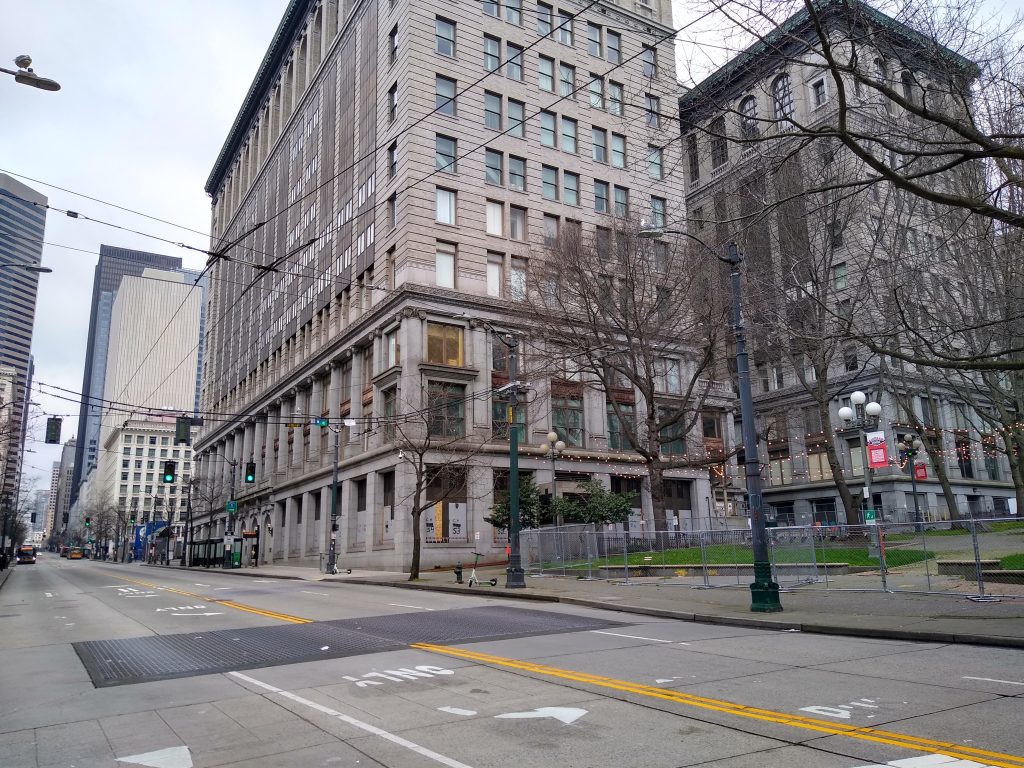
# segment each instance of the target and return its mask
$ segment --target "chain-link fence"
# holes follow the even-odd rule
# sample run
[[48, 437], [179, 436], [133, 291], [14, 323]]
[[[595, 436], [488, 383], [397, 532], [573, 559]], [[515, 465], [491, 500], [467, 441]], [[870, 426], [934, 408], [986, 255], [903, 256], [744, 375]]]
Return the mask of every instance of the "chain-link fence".
[[[919, 522], [912, 520], [874, 525], [768, 528], [769, 555], [775, 580], [785, 589], [872, 590], [965, 594], [974, 597], [1024, 597], [1024, 520], [1009, 518]], [[592, 525], [574, 525], [522, 531], [523, 564], [528, 574], [603, 579], [667, 578], [679, 583], [708, 588], [749, 584], [753, 571], [752, 536], [750, 530], [643, 532], [597, 529]]]

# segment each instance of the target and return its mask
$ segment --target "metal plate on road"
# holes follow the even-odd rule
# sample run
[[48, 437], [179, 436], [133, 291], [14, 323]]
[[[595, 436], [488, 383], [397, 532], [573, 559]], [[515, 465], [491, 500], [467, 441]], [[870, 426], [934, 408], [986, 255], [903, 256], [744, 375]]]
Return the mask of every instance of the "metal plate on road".
[[72, 644], [96, 687], [114, 686], [343, 657], [397, 650], [416, 642], [441, 644], [493, 640], [591, 630], [618, 626], [622, 623], [544, 611], [498, 606], [398, 614], [292, 625], [160, 635], [128, 639], [89, 641]]

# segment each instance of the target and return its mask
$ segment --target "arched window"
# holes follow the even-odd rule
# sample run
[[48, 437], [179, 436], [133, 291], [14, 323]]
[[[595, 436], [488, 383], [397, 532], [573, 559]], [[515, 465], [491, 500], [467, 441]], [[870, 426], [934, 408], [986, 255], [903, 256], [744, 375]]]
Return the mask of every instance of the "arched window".
[[794, 116], [794, 106], [791, 82], [788, 74], [782, 74], [773, 81], [772, 88], [774, 119], [778, 121], [788, 121]]
[[757, 103], [755, 97], [751, 95], [742, 99], [739, 106], [741, 134], [745, 138], [749, 139], [758, 137], [760, 133], [759, 126], [757, 120]]

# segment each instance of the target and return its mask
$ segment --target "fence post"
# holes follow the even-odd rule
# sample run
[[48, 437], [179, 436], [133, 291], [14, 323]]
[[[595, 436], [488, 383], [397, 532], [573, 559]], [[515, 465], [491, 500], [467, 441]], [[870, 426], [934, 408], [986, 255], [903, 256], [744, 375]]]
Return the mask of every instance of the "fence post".
[[978, 597], [984, 599], [985, 597], [985, 589], [980, 558], [980, 551], [973, 509], [969, 509], [970, 521], [970, 526], [975, 562], [975, 566], [978, 589]]
[[708, 568], [705, 531], [699, 531], [698, 533], [701, 551], [701, 558], [703, 581], [706, 588], [710, 587]]
[[930, 571], [930, 567], [928, 554], [926, 534], [927, 530], [927, 524], [922, 530], [922, 552], [926, 570], [926, 587], [928, 592], [931, 592]]
[[625, 576], [624, 583], [629, 583], [628, 547], [627, 543], [628, 539], [627, 533], [624, 525], [622, 534], [623, 560], [624, 572]]

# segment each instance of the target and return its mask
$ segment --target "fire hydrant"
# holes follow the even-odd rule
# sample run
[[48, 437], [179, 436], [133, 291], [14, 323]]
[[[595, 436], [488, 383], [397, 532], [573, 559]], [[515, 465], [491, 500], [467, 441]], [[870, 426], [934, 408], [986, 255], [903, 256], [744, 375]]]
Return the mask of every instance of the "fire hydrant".
[[463, 567], [460, 560], [454, 567], [454, 573], [457, 584], [463, 584]]

